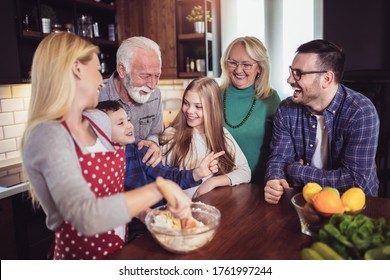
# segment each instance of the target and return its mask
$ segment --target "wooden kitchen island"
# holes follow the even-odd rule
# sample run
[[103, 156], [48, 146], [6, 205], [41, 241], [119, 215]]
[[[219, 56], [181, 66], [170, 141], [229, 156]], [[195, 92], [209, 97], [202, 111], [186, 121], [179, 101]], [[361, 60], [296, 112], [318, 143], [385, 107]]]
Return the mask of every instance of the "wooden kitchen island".
[[[201, 197], [199, 201], [215, 206], [221, 211], [221, 223], [213, 240], [198, 251], [188, 254], [175, 254], [167, 251], [158, 245], [149, 232], [133, 241], [108, 258], [113, 259], [128, 259], [149, 260], [160, 259], [167, 260], [174, 259], [183, 260], [187, 259], [196, 260], [243, 260], [248, 259], [277, 260], [300, 259], [299, 253], [301, 249], [311, 244], [312, 238], [301, 233], [299, 219], [290, 199], [297, 191], [293, 189], [288, 190], [277, 205], [268, 204], [264, 199], [263, 188], [253, 184], [243, 184], [235, 187], [224, 187], [218, 188]], [[367, 198], [367, 204], [362, 214], [375, 218], [384, 217], [390, 220], [390, 198]]]

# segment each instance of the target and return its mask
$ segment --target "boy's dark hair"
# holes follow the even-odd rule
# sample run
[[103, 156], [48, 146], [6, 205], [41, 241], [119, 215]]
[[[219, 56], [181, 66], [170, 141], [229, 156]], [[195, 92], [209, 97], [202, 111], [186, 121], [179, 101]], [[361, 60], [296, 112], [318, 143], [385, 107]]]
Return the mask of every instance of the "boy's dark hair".
[[105, 100], [107, 101], [103, 101], [99, 102], [96, 108], [106, 113], [110, 111], [114, 111], [114, 112], [119, 110], [119, 109], [123, 108], [121, 104], [117, 101], [109, 100]]
[[322, 68], [319, 70], [333, 71], [335, 74], [335, 78], [336, 82], [340, 82], [342, 78], [344, 70], [345, 58], [345, 54], [342, 49], [342, 48], [333, 43], [326, 40], [318, 39], [317, 40], [313, 40], [302, 45], [298, 47], [297, 52], [300, 53], [314, 53], [318, 54], [318, 59], [317, 64]]

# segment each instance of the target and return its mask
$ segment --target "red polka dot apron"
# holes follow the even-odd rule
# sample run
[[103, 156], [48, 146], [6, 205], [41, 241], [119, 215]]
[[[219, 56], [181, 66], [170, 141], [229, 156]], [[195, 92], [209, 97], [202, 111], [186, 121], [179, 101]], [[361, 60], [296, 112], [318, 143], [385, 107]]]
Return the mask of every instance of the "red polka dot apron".
[[[127, 238], [126, 225], [92, 236], [84, 236], [78, 232], [71, 224], [66, 221], [55, 230], [55, 243], [53, 257], [55, 259], [101, 259], [123, 247]], [[83, 175], [88, 184], [97, 197], [104, 197], [125, 191], [124, 190], [125, 156], [124, 151], [124, 147], [120, 147], [114, 152], [100, 152], [83, 154], [80, 148], [73, 139]], [[88, 119], [93, 126], [109, 141], [107, 137], [92, 121]], [[63, 124], [70, 134], [70, 132], [65, 122]]]

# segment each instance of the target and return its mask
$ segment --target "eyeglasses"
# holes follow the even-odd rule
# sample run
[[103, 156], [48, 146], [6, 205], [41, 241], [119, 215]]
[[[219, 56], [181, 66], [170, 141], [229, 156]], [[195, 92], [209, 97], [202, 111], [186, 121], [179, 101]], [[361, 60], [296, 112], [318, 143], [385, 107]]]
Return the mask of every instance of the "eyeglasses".
[[325, 73], [329, 71], [324, 70], [318, 71], [303, 71], [299, 69], [295, 69], [290, 66], [289, 67], [290, 75], [292, 75], [295, 80], [295, 81], [299, 81], [301, 79], [302, 75], [311, 74]]
[[232, 60], [227, 60], [228, 67], [232, 69], [236, 69], [237, 67], [241, 65], [242, 69], [247, 70], [253, 69], [252, 68], [253, 66], [257, 64], [257, 62], [253, 63], [243, 62], [239, 62]]

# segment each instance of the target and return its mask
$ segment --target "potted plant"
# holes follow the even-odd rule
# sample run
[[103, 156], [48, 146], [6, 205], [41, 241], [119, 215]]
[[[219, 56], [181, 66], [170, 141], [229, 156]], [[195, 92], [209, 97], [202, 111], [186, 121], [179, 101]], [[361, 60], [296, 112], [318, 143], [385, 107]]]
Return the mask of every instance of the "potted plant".
[[[42, 28], [42, 32], [45, 33], [50, 33], [51, 31], [51, 27], [52, 23], [57, 22], [57, 15], [55, 10], [51, 7], [47, 5], [41, 3], [40, 8], [40, 13]], [[34, 7], [31, 11], [31, 17], [37, 26], [39, 25], [38, 8], [39, 7], [35, 6]]]
[[[52, 23], [57, 22], [57, 15], [55, 10], [51, 7], [47, 5], [41, 3], [40, 8], [40, 12], [42, 24], [42, 32], [45, 33], [50, 33], [51, 31], [51, 27]], [[38, 19], [38, 12], [36, 7], [34, 7], [32, 11], [33, 18]]]
[[203, 33], [204, 31], [205, 17], [206, 15], [206, 20], [207, 22], [211, 22], [212, 18], [209, 10], [204, 11], [203, 7], [200, 5], [196, 5], [198, 6], [194, 6], [190, 13], [186, 17], [186, 18], [189, 22], [194, 23], [196, 33]]

